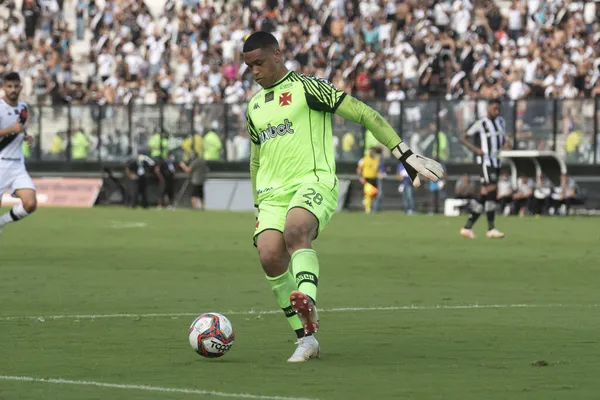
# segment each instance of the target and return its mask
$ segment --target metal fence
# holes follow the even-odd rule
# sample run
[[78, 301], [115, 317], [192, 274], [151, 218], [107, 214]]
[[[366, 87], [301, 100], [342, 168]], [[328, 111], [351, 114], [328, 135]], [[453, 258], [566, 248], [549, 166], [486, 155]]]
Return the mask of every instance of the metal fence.
[[[173, 150], [178, 158], [186, 158], [190, 152], [201, 152], [208, 160], [243, 161], [248, 159], [250, 143], [245, 127], [246, 104], [199, 104], [189, 105], [169, 104], [147, 105], [132, 104], [128, 105], [78, 105], [30, 106], [28, 133], [36, 137], [36, 145], [25, 153], [29, 161], [44, 160], [106, 162], [123, 161], [140, 152], [153, 155], [165, 154], [167, 150]], [[600, 98], [571, 100], [531, 100], [505, 101], [502, 106], [502, 114], [506, 121], [507, 133], [515, 149], [554, 150], [570, 164], [600, 164], [599, 128], [600, 114]], [[400, 102], [375, 102], [369, 104], [384, 116], [408, 144], [417, 152], [432, 157], [437, 156], [443, 163], [472, 163], [474, 157], [460, 144], [459, 135], [477, 118], [485, 115], [487, 102], [483, 100], [447, 101], [443, 100], [417, 101], [412, 100]], [[376, 145], [375, 138], [360, 126], [333, 115], [333, 138], [337, 161], [356, 162], [364, 153], [366, 148]], [[385, 157], [392, 156], [386, 150]]]

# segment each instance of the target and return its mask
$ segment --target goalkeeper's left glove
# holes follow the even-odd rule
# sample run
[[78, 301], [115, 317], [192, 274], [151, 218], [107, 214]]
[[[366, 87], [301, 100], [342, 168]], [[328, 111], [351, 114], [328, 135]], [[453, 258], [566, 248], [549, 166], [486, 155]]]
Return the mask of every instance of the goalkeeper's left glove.
[[442, 178], [444, 171], [440, 163], [431, 159], [413, 153], [407, 145], [403, 141], [391, 151], [404, 166], [415, 188], [421, 185], [418, 174], [420, 174], [435, 182]]

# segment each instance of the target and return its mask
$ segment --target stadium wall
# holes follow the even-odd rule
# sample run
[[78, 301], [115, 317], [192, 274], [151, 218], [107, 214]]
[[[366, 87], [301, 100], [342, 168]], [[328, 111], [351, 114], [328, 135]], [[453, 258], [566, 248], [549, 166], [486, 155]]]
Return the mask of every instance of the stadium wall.
[[[237, 211], [252, 210], [252, 199], [247, 171], [216, 171], [213, 164], [206, 186], [207, 208], [212, 209]], [[55, 171], [33, 172], [32, 176], [93, 177], [101, 178], [103, 183], [96, 202], [97, 205], [124, 205], [127, 199], [130, 182], [125, 178], [122, 168], [112, 169], [105, 167], [101, 173], [96, 171], [82, 172]], [[473, 181], [480, 178], [475, 165], [462, 166], [449, 166], [447, 175], [442, 188], [437, 191], [432, 191], [426, 183], [421, 188], [413, 190], [415, 205], [418, 212], [443, 212], [445, 198], [452, 198], [457, 180], [466, 173]], [[579, 208], [591, 210], [600, 210], [600, 175], [597, 167], [576, 169], [578, 173], [571, 175], [586, 194], [585, 204], [579, 206]], [[351, 165], [339, 169], [340, 187], [339, 209], [360, 210], [362, 206], [362, 186], [354, 174], [345, 172]], [[399, 192], [399, 182], [391, 175], [382, 180], [383, 193], [380, 210], [396, 210], [400, 211], [404, 209], [403, 194]], [[190, 188], [186, 186], [187, 176], [181, 173], [176, 175], [176, 189], [179, 207], [190, 207]], [[151, 178], [148, 185], [148, 197], [151, 205], [156, 205], [158, 198], [158, 180]]]

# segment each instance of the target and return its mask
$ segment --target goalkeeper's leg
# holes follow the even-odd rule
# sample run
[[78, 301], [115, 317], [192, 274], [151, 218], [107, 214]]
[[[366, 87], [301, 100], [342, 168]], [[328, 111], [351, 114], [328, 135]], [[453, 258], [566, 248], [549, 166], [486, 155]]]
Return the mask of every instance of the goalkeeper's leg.
[[286, 300], [291, 312], [295, 313], [300, 320], [304, 336], [298, 340], [298, 347], [287, 362], [304, 362], [319, 356], [320, 349], [319, 344], [313, 335], [318, 329], [318, 316], [315, 304], [317, 291], [319, 268], [319, 263], [316, 253], [311, 247], [312, 239], [316, 236], [318, 229], [318, 221], [313, 214], [302, 208], [295, 207], [290, 209], [287, 215], [284, 231], [284, 238], [288, 253], [291, 257], [291, 263], [293, 271], [293, 278], [290, 274], [291, 279], [295, 279], [293, 283], [294, 289], [288, 296]]
[[298, 338], [305, 336], [301, 321], [291, 308], [289, 301], [290, 294], [297, 289], [295, 279], [288, 268], [290, 258], [285, 245], [283, 234], [287, 208], [292, 195], [269, 201], [263, 201], [260, 205], [257, 217], [254, 239], [262, 266], [277, 302], [284, 313], [288, 322]]
[[262, 266], [277, 302], [284, 313], [291, 327], [299, 339], [305, 335], [301, 321], [291, 307], [289, 300], [291, 293], [297, 289], [296, 282], [288, 267], [290, 261], [290, 257], [286, 249], [282, 232], [272, 229], [268, 229], [259, 234], [256, 241], [260, 259]]
[[316, 252], [312, 248], [312, 241], [317, 235], [319, 222], [315, 215], [303, 208], [296, 207], [289, 210], [287, 217], [284, 238], [292, 262], [294, 275], [296, 280], [297, 290], [290, 295], [290, 303], [293, 309], [297, 312], [306, 333], [311, 334], [318, 330], [319, 324], [316, 306], [319, 269], [319, 262]]
[[[303, 323], [303, 327], [308, 334], [316, 332], [319, 327], [319, 321], [315, 305], [317, 300], [317, 290], [319, 275], [319, 261], [316, 253], [312, 248], [312, 243], [328, 223], [332, 217], [337, 206], [338, 187], [336, 183], [332, 185], [327, 185], [320, 183], [304, 184], [296, 193], [290, 205], [286, 220], [284, 231], [285, 242], [292, 261], [293, 271], [299, 289], [290, 298], [290, 302]], [[333, 182], [337, 182], [333, 176]]]

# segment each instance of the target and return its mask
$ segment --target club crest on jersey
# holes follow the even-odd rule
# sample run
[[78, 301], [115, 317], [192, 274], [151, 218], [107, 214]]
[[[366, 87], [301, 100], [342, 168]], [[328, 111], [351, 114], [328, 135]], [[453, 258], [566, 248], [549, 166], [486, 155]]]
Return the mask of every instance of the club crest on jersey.
[[28, 117], [28, 110], [25, 106], [20, 112], [19, 117], [21, 123], [25, 123], [27, 121]]
[[279, 105], [282, 106], [286, 106], [292, 103], [292, 96], [290, 92], [285, 92], [281, 94], [279, 98]]
[[269, 102], [273, 100], [274, 100], [274, 92], [269, 92], [265, 94], [265, 103]]
[[292, 129], [293, 123], [286, 118], [283, 123], [276, 126], [275, 127], [268, 123], [267, 129], [260, 131], [259, 135], [260, 143], [262, 144], [278, 136], [283, 136], [286, 134], [294, 134], [294, 130]]

